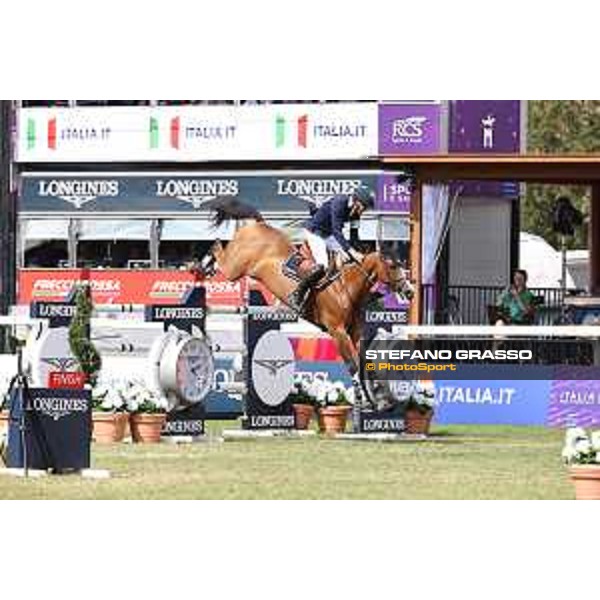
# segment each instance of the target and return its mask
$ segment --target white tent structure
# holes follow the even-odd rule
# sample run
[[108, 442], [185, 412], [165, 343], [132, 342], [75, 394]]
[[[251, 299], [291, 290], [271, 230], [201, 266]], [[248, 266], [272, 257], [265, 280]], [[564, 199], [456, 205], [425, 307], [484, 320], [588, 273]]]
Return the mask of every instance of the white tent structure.
[[[561, 283], [562, 266], [561, 252], [553, 248], [547, 241], [540, 237], [526, 232], [520, 232], [520, 268], [526, 270], [528, 274], [528, 287], [533, 288], [559, 288]], [[567, 288], [572, 288], [576, 287], [572, 278], [567, 270]]]

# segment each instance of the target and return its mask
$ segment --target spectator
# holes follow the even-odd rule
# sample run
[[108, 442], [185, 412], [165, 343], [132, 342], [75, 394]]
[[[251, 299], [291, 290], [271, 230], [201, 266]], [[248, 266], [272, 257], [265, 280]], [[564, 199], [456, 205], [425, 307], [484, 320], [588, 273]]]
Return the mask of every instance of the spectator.
[[535, 298], [531, 291], [527, 288], [527, 282], [528, 276], [526, 271], [519, 269], [514, 272], [512, 285], [500, 295], [496, 304], [496, 308], [497, 316], [496, 325], [512, 324], [519, 325], [525, 325], [533, 323], [535, 315]]

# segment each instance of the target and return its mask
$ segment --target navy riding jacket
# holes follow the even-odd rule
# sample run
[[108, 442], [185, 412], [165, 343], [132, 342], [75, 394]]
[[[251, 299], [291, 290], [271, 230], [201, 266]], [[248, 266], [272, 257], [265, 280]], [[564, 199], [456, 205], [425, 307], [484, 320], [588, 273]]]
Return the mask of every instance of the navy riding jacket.
[[351, 246], [348, 240], [343, 236], [343, 228], [345, 224], [351, 221], [350, 214], [349, 198], [346, 196], [337, 196], [332, 199], [322, 204], [320, 208], [313, 214], [311, 218], [305, 225], [306, 229], [319, 236], [326, 238], [333, 236], [343, 249], [347, 252], [350, 250]]

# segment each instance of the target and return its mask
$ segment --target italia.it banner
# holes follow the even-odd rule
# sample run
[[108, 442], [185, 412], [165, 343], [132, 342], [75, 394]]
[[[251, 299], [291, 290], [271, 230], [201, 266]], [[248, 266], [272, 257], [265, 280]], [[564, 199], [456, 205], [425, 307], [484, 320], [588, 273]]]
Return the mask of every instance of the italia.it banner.
[[440, 103], [385, 103], [367, 102], [275, 104], [251, 106], [119, 107], [30, 108], [18, 110], [18, 139], [16, 160], [25, 163], [48, 162], [124, 162], [238, 160], [277, 160], [368, 159], [383, 154], [425, 154], [439, 151], [440, 127]]
[[363, 103], [270, 105], [260, 106], [126, 107], [122, 108], [92, 107], [53, 109], [21, 109], [18, 114], [18, 138], [17, 161], [22, 162], [184, 161], [222, 160], [364, 158], [377, 155], [378, 146], [378, 120], [377, 103]]

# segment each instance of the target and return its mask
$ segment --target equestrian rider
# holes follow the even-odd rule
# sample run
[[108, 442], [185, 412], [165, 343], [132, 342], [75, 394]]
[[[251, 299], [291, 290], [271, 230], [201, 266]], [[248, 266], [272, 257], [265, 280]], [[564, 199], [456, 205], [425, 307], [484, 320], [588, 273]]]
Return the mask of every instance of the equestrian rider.
[[321, 205], [304, 227], [305, 236], [315, 261], [316, 266], [302, 278], [297, 288], [289, 297], [290, 306], [296, 310], [300, 311], [307, 291], [322, 278], [329, 266], [329, 251], [341, 253], [347, 261], [354, 261], [361, 263], [364, 257], [361, 253], [352, 248], [348, 240], [344, 237], [343, 230], [345, 224], [359, 219], [366, 209], [374, 208], [374, 193], [365, 186], [361, 186], [349, 195], [337, 196]]

